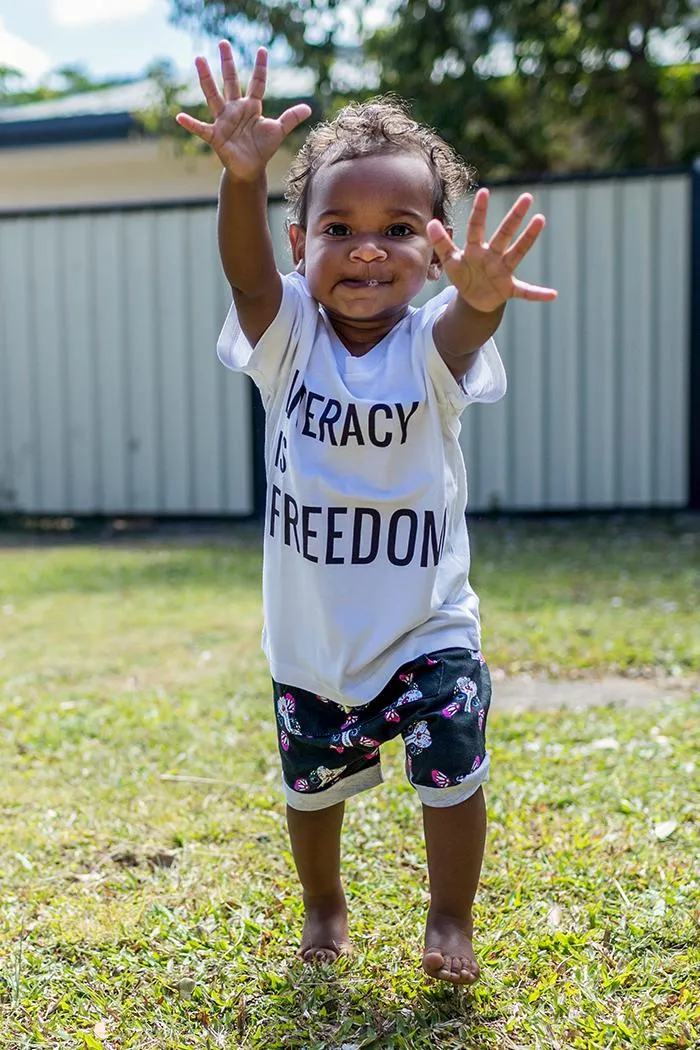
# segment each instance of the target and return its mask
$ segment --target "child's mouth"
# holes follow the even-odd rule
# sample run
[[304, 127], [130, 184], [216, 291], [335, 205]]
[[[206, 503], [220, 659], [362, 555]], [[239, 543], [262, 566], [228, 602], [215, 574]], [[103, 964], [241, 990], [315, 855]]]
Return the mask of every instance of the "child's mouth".
[[367, 279], [363, 280], [357, 279], [344, 279], [339, 283], [346, 287], [360, 289], [375, 288], [388, 282], [381, 282], [375, 279]]

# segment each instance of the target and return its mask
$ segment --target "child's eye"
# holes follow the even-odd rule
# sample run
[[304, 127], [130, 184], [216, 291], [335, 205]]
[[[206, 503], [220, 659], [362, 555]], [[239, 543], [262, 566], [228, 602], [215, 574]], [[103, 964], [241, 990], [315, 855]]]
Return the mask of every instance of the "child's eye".
[[344, 224], [338, 223], [333, 223], [326, 228], [325, 233], [331, 236], [336, 237], [347, 236], [350, 232], [349, 227]]
[[407, 224], [401, 223], [394, 224], [387, 230], [387, 234], [392, 237], [403, 237], [411, 235], [414, 231]]

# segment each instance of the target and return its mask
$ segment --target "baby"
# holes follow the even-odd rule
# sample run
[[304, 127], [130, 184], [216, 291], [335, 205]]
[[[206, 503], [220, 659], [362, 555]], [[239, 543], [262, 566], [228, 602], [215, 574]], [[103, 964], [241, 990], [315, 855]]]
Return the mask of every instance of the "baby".
[[[265, 649], [271, 671], [290, 838], [306, 910], [299, 957], [308, 962], [331, 962], [351, 947], [339, 862], [344, 800], [381, 782], [380, 746], [400, 733], [405, 743], [407, 775], [422, 804], [430, 893], [422, 965], [429, 977], [466, 985], [480, 976], [473, 947], [472, 909], [483, 858], [486, 824], [483, 784], [490, 768], [484, 739], [492, 686], [481, 649], [477, 599], [468, 582], [469, 546], [465, 521], [466, 473], [458, 440], [460, 414], [471, 402], [494, 402], [505, 394], [505, 372], [492, 338], [509, 298], [550, 301], [557, 292], [523, 282], [513, 274], [543, 229], [544, 217], [536, 214], [517, 236], [532, 199], [522, 194], [487, 242], [487, 189], [475, 193], [464, 251], [453, 244], [447, 208], [469, 188], [469, 170], [438, 135], [417, 123], [396, 103], [380, 100], [344, 108], [334, 121], [313, 128], [288, 174], [289, 239], [296, 270], [283, 277], [276, 267], [267, 217], [266, 165], [289, 133], [311, 114], [308, 105], [294, 105], [275, 120], [262, 116], [267, 57], [261, 48], [246, 93], [242, 94], [229, 43], [220, 43], [223, 96], [204, 58], [195, 63], [213, 121], [210, 125], [180, 113], [178, 123], [214, 148], [224, 167], [220, 190], [219, 248], [234, 300], [218, 343], [222, 363], [253, 377], [265, 404], [267, 489], [263, 580]], [[452, 285], [417, 310], [410, 304], [418, 292], [444, 272]]]

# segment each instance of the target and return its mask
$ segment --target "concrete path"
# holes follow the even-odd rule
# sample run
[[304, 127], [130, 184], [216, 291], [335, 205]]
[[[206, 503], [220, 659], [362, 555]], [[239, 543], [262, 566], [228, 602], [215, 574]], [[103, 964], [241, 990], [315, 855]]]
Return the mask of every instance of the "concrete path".
[[549, 710], [561, 707], [574, 709], [611, 704], [636, 707], [649, 705], [674, 696], [689, 697], [695, 693], [700, 700], [700, 682], [674, 678], [659, 678], [655, 679], [612, 677], [600, 679], [548, 679], [525, 675], [509, 678], [497, 670], [493, 674], [493, 695], [492, 710]]

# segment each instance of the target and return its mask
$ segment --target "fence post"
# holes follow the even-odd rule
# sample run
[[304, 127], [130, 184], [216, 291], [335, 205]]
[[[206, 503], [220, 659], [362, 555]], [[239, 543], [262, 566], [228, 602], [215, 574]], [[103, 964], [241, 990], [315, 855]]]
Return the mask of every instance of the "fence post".
[[252, 380], [249, 380], [251, 403], [252, 444], [253, 488], [253, 516], [261, 521], [265, 517], [266, 495], [265, 442], [265, 430], [266, 422], [265, 411], [259, 390]]
[[696, 511], [700, 510], [700, 156], [693, 163], [691, 177], [691, 239], [690, 318], [689, 435], [689, 508]]

